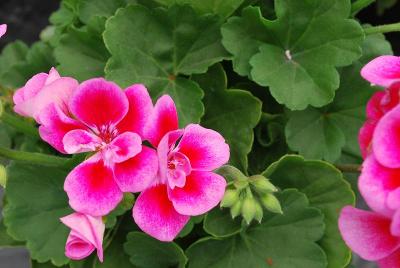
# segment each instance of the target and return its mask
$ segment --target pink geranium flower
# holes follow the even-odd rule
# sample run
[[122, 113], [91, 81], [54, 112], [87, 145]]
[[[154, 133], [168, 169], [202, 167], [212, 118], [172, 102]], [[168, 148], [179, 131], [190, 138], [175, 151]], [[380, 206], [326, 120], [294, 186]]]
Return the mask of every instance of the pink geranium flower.
[[210, 210], [218, 204], [224, 195], [226, 184], [225, 179], [212, 171], [226, 163], [229, 159], [229, 148], [224, 139], [218, 132], [204, 128], [196, 124], [191, 124], [183, 129], [178, 129], [178, 118], [174, 101], [168, 96], [163, 96], [157, 101], [151, 118], [145, 130], [145, 136], [157, 150], [159, 165], [158, 174], [151, 186], [142, 192], [135, 203], [133, 210], [133, 217], [138, 226], [146, 233], [162, 241], [170, 241], [174, 239], [192, 216], [203, 214]]
[[74, 92], [69, 101], [67, 115], [55, 105], [50, 105], [41, 113], [40, 120], [42, 124], [40, 128], [40, 136], [61, 152], [72, 154], [87, 152], [95, 152], [92, 156], [72, 170], [65, 180], [64, 189], [67, 193], [70, 205], [75, 211], [95, 216], [107, 215], [121, 200], [124, 192], [134, 192], [141, 191], [149, 185], [157, 172], [157, 156], [155, 150], [142, 146], [143, 129], [153, 108], [151, 100], [146, 88], [142, 85], [134, 85], [123, 91], [114, 83], [98, 78], [83, 82]]
[[103, 262], [103, 250], [102, 246], [105, 227], [101, 217], [95, 217], [79, 213], [74, 213], [60, 219], [65, 225], [71, 229], [70, 233], [67, 240], [65, 248], [65, 255], [69, 258], [75, 260], [80, 260], [85, 258], [91, 254], [97, 248], [97, 255], [100, 261]]
[[389, 112], [382, 117], [376, 127], [374, 132], [372, 146], [373, 144], [373, 151], [375, 155], [377, 160], [383, 165], [387, 167], [394, 168], [400, 168], [400, 106], [398, 105]]
[[0, 38], [6, 33], [7, 29], [7, 24], [1, 24], [0, 27]]
[[34, 118], [40, 124], [40, 120], [39, 116], [43, 110], [51, 104], [55, 105], [59, 109], [64, 112], [67, 112], [68, 101], [74, 91], [77, 87], [78, 83], [75, 79], [68, 77], [60, 77], [60, 76], [56, 69], [52, 68], [48, 74], [42, 73], [37, 74], [30, 79], [28, 81], [25, 86], [17, 90], [13, 97], [14, 105], [14, 111], [22, 116]]
[[398, 212], [391, 218], [377, 213], [360, 210], [350, 206], [347, 206], [342, 209], [339, 220], [339, 228], [343, 238], [347, 245], [356, 253], [364, 259], [371, 261], [377, 261], [380, 268], [387, 268], [400, 267], [400, 212]]
[[366, 121], [360, 130], [359, 135], [359, 142], [361, 151], [364, 158], [371, 152], [371, 143], [374, 131], [380, 119], [388, 112], [400, 103], [400, 83], [395, 83], [388, 88], [383, 91], [379, 91], [374, 94], [368, 102], [366, 110], [367, 119]]
[[378, 57], [371, 61], [361, 70], [361, 74], [366, 80], [375, 85], [378, 85], [383, 87], [387, 87], [391, 86], [395, 82], [400, 81], [400, 57], [388, 55]]
[[361, 174], [358, 182], [359, 190], [369, 207], [380, 214], [388, 216], [392, 216], [396, 210], [400, 208], [400, 168], [389, 168], [384, 166], [378, 162], [374, 154], [370, 154], [364, 161]]

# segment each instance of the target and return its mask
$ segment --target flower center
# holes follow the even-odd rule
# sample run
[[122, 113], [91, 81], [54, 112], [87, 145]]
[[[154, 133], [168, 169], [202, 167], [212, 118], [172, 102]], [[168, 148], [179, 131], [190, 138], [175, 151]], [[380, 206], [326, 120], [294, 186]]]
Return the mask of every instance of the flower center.
[[179, 152], [171, 152], [168, 156], [168, 160], [167, 165], [168, 169], [167, 174], [167, 178], [170, 188], [174, 189], [174, 187], [184, 187], [184, 186], [186, 182], [186, 178], [191, 172], [191, 167], [189, 159], [183, 154]]
[[108, 144], [109, 143], [118, 135], [118, 130], [113, 126], [108, 125], [104, 125], [99, 128], [98, 135], [104, 143]]

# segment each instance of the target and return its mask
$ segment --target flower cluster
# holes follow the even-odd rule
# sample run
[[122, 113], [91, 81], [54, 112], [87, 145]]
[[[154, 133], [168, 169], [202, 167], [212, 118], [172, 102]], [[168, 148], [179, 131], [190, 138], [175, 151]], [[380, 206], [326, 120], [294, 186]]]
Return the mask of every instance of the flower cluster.
[[[72, 259], [82, 259], [97, 249], [99, 259], [102, 260], [102, 243], [105, 226], [102, 217], [110, 213], [122, 200], [124, 192], [136, 193], [141, 191], [133, 208], [133, 219], [144, 232], [162, 241], [170, 241], [174, 239], [192, 216], [203, 214], [215, 207], [221, 200], [225, 192], [226, 182], [224, 178], [212, 171], [229, 161], [229, 147], [219, 133], [196, 124], [190, 124], [183, 128], [179, 128], [177, 111], [173, 100], [167, 95], [161, 96], [154, 106], [146, 88], [140, 84], [135, 84], [123, 90], [117, 85], [102, 78], [90, 79], [79, 84], [74, 78], [62, 77], [53, 67], [48, 74], [42, 73], [36, 75], [14, 94], [14, 111], [22, 116], [31, 117], [40, 125], [39, 130], [41, 138], [61, 153], [70, 154], [87, 153], [87, 158], [70, 172], [65, 181], [64, 188], [68, 196], [70, 205], [76, 212], [60, 220], [71, 229], [66, 246], [66, 255]], [[149, 146], [142, 144], [146, 140]]]
[[351, 207], [346, 207], [342, 210], [339, 221], [339, 228], [345, 241], [351, 249], [365, 259], [378, 262], [381, 268], [400, 267], [400, 183], [399, 179], [400, 171], [400, 63], [400, 57], [392, 56], [381, 56], [368, 63], [361, 71], [362, 76], [372, 84], [382, 86], [386, 90], [376, 92], [367, 104], [367, 119], [359, 134], [359, 142], [364, 160], [358, 186], [361, 194], [373, 212], [364, 211]]

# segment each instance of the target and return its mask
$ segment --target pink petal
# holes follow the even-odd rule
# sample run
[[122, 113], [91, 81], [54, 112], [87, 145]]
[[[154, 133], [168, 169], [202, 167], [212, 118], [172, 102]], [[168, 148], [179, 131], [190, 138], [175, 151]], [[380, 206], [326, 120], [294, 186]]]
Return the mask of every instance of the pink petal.
[[190, 160], [183, 154], [179, 152], [173, 152], [169, 154], [169, 159], [167, 165], [171, 165], [174, 167], [172, 168], [168, 168], [167, 177], [168, 181], [168, 185], [172, 190], [176, 187], [180, 187], [181, 188], [185, 186], [187, 174], [188, 175], [191, 173], [192, 169], [191, 170]]
[[393, 109], [384, 116], [382, 118], [377, 125], [374, 132], [373, 141], [373, 150], [378, 161], [383, 165], [393, 168], [400, 167], [400, 106]]
[[96, 249], [95, 246], [84, 239], [81, 238], [75, 231], [71, 231], [67, 239], [66, 245], [65, 248], [65, 255], [69, 258], [73, 260], [79, 260], [83, 259], [87, 257]]
[[139, 192], [145, 189], [154, 182], [158, 169], [158, 161], [156, 151], [153, 149], [143, 146], [142, 151], [138, 154], [132, 158], [120, 163], [115, 164], [114, 169], [115, 179], [120, 189], [124, 192]]
[[73, 119], [69, 117], [59, 108], [54, 104], [50, 104], [47, 108], [43, 109], [40, 116], [40, 120], [42, 124], [39, 129], [39, 133], [42, 139], [47, 142], [61, 153], [67, 153], [64, 149], [63, 139], [66, 134], [72, 130], [86, 128], [78, 122]]
[[[14, 92], [13, 96], [13, 100], [14, 104], [22, 104], [20, 103], [24, 102], [24, 87], [23, 87], [19, 89]], [[24, 116], [26, 115], [22, 114], [20, 115]]]
[[373, 136], [374, 131], [377, 123], [375, 120], [367, 120], [361, 128], [360, 127], [358, 138], [359, 143], [362, 156], [365, 158], [368, 156], [371, 151], [371, 144]]
[[45, 85], [48, 85], [61, 78], [57, 70], [53, 67], [52, 67], [45, 82]]
[[[103, 252], [102, 245], [105, 226], [103, 222], [102, 217], [95, 217], [79, 213], [74, 213], [60, 219], [63, 223], [71, 229], [71, 233], [69, 239], [67, 240], [72, 240], [73, 245], [69, 245], [68, 241], [67, 242], [66, 253], [70, 253], [73, 257], [78, 255], [85, 255], [85, 252], [89, 252], [90, 248], [87, 244], [91, 245], [97, 249], [99, 259], [103, 262]], [[82, 253], [78, 252], [82, 249], [86, 249]], [[85, 257], [91, 253], [91, 252], [85, 256]]]
[[389, 87], [392, 83], [400, 80], [400, 57], [394, 56], [381, 56], [376, 58], [367, 64], [361, 71], [361, 75], [372, 84], [379, 85], [383, 87]]
[[69, 198], [69, 205], [76, 211], [94, 216], [102, 216], [107, 214], [116, 207], [121, 200], [122, 200], [123, 194], [114, 180], [113, 170], [110, 168], [105, 166], [103, 162], [99, 160], [99, 156], [97, 155], [83, 162], [72, 170], [67, 177], [64, 184], [64, 188]]
[[177, 212], [181, 214], [194, 216], [204, 214], [216, 206], [221, 200], [225, 192], [226, 183], [225, 179], [221, 176], [212, 172], [192, 171], [192, 173], [187, 177], [185, 186], [181, 188], [176, 187], [168, 192], [169, 198], [172, 202]]
[[370, 154], [364, 162], [361, 174], [358, 185], [360, 192], [364, 198], [369, 207], [378, 212], [385, 215], [393, 215], [393, 210], [389, 208], [387, 200], [391, 192], [400, 187], [400, 182], [399, 178], [400, 174], [400, 169], [395, 169], [387, 168], [381, 165], [375, 158], [373, 154]]
[[391, 268], [400, 267], [400, 250], [396, 250], [396, 251], [387, 257], [378, 261], [379, 267], [382, 268]]
[[364, 259], [372, 261], [378, 260], [388, 256], [400, 247], [400, 240], [398, 237], [394, 237], [390, 232], [390, 228], [391, 220], [376, 213], [360, 210], [350, 206], [347, 206], [342, 209], [339, 219], [339, 228], [343, 238], [347, 245], [356, 253]]
[[144, 85], [139, 84], [135, 84], [125, 89], [125, 93], [128, 99], [129, 103], [129, 109], [126, 115], [118, 125], [117, 128], [121, 134], [122, 133], [128, 131], [138, 133], [142, 138], [144, 134], [143, 132], [145, 125], [149, 119], [153, 108], [152, 101], [148, 92]]
[[105, 153], [110, 155], [110, 159], [112, 163], [120, 163], [125, 161], [133, 157], [139, 153], [142, 149], [142, 141], [139, 135], [135, 133], [130, 132], [126, 132], [120, 135], [119, 135], [108, 145]]
[[14, 111], [19, 114], [25, 116], [33, 117], [40, 124], [40, 115], [41, 111], [51, 104], [55, 104], [57, 106], [65, 112], [69, 111], [68, 110], [67, 105], [70, 97], [78, 84], [76, 80], [69, 78], [60, 78], [54, 82], [44, 87], [32, 98], [28, 99], [21, 103], [14, 106]]
[[7, 29], [7, 24], [1, 24], [0, 27], [0, 38], [6, 33]]
[[63, 138], [63, 142], [65, 151], [69, 154], [73, 154], [86, 152], [95, 151], [101, 144], [102, 140], [97, 136], [90, 132], [86, 130], [78, 129], [67, 132]]
[[390, 227], [391, 233], [394, 236], [400, 237], [400, 211], [398, 211], [393, 215], [391, 225]]
[[136, 223], [142, 231], [159, 240], [168, 242], [173, 240], [183, 228], [189, 220], [189, 217], [178, 213], [174, 208], [171, 202], [168, 198], [166, 185], [157, 185], [142, 192], [135, 203], [133, 210], [133, 217]]
[[211, 171], [223, 165], [228, 162], [230, 155], [230, 150], [228, 144], [225, 143], [225, 139], [216, 131], [202, 127], [196, 124], [190, 124], [184, 129], [184, 133], [178, 146], [180, 152], [186, 155], [190, 159], [190, 163], [193, 169], [207, 171]]
[[145, 127], [145, 139], [149, 140], [151, 144], [155, 147], [157, 147], [159, 143], [166, 133], [178, 129], [178, 117], [176, 109], [174, 102], [171, 97], [167, 95], [164, 95], [160, 98], [159, 98], [155, 106], [152, 114]]
[[44, 73], [39, 73], [30, 78], [22, 89], [23, 89], [23, 94], [24, 100], [28, 100], [34, 97], [42, 90], [45, 85], [46, 80], [48, 76], [48, 74]]
[[379, 91], [375, 92], [369, 100], [366, 107], [366, 112], [367, 118], [372, 119], [380, 119], [384, 114], [384, 113], [381, 108], [381, 100], [385, 97], [386, 93], [386, 89], [385, 91]]
[[115, 83], [107, 81], [101, 78], [94, 79], [91, 79], [84, 82], [77, 88], [70, 102], [70, 110], [78, 119], [88, 125], [88, 126], [100, 129], [105, 126], [110, 126], [117, 125], [127, 113], [129, 108], [129, 103], [125, 94]]

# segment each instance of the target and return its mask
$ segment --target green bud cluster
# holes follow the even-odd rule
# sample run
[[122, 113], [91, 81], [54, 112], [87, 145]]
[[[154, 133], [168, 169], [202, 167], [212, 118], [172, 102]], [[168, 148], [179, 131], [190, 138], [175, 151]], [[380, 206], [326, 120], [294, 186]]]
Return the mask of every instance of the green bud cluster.
[[266, 178], [264, 176], [258, 175], [247, 177], [232, 167], [227, 167], [220, 172], [227, 176], [227, 172], [231, 175], [235, 174], [237, 176], [229, 176], [230, 183], [220, 204], [221, 207], [230, 208], [231, 217], [234, 218], [240, 215], [244, 218], [245, 222], [249, 224], [254, 220], [261, 222], [264, 215], [264, 208], [274, 213], [282, 213], [282, 211], [279, 200], [273, 194], [279, 190]]

